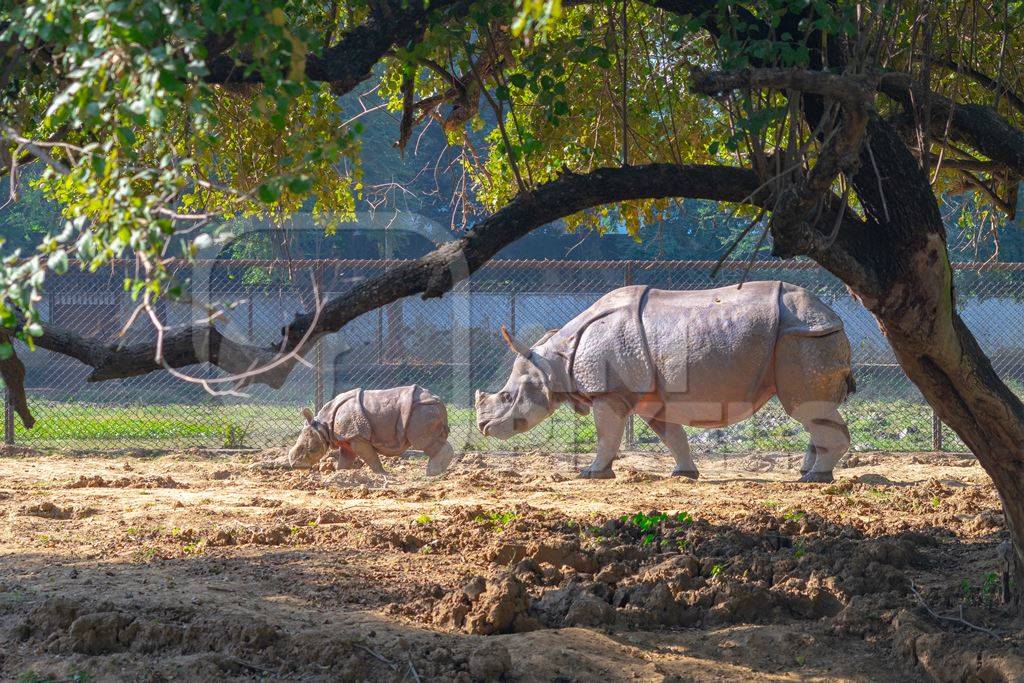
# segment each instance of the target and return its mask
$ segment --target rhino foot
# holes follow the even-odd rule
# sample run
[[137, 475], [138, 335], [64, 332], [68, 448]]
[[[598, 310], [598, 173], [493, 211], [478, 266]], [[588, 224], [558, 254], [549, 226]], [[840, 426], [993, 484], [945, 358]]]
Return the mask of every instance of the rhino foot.
[[834, 480], [832, 472], [818, 472], [810, 471], [803, 475], [798, 481], [802, 483], [833, 483]]
[[609, 467], [602, 470], [595, 471], [588, 469], [590, 468], [582, 470], [579, 474], [579, 478], [584, 479], [615, 479], [615, 474], [611, 467]]
[[695, 480], [699, 479], [699, 472], [696, 470], [689, 470], [673, 469], [671, 476], [676, 477], [684, 477]]

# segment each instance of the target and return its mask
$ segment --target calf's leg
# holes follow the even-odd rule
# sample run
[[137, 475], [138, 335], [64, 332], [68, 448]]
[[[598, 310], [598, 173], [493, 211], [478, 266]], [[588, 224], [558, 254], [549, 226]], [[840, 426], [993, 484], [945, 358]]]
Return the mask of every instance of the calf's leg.
[[385, 474], [386, 472], [381, 462], [377, 452], [370, 443], [363, 441], [353, 441], [351, 445], [356, 454], [365, 462], [374, 473], [381, 474]]
[[580, 472], [580, 478], [597, 479], [609, 479], [615, 477], [611, 464], [618, 454], [627, 419], [627, 412], [611, 400], [594, 400], [593, 411], [597, 434], [597, 451], [594, 459], [589, 467]]
[[431, 476], [439, 475], [446, 471], [450, 464], [454, 455], [454, 450], [448, 441], [444, 441], [438, 445], [433, 445], [429, 448], [425, 448], [424, 451], [428, 458], [427, 465], [427, 474]]
[[655, 418], [645, 418], [646, 422], [662, 441], [675, 458], [675, 466], [671, 476], [682, 476], [694, 479], [699, 477], [698, 471], [691, 457], [687, 437], [683, 428], [679, 425], [667, 423]]

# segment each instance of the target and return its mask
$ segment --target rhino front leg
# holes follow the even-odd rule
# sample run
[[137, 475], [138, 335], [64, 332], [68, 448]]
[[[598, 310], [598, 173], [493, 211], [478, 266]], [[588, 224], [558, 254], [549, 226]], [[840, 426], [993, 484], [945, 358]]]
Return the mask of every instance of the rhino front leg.
[[424, 451], [428, 458], [427, 465], [427, 474], [431, 476], [439, 475], [445, 472], [449, 466], [454, 456], [454, 450], [448, 441], [444, 441], [440, 446], [435, 446]]
[[620, 406], [608, 400], [598, 400], [593, 403], [593, 412], [597, 434], [597, 454], [589, 467], [581, 471], [580, 478], [597, 479], [609, 479], [615, 476], [611, 466], [618, 453], [627, 420], [627, 412]]
[[675, 458], [675, 466], [671, 476], [682, 476], [692, 479], [696, 479], [700, 476], [692, 459], [686, 433], [680, 425], [672, 424], [653, 418], [645, 418], [646, 422], [662, 441]]
[[351, 446], [362, 461], [366, 463], [373, 472], [379, 474], [385, 474], [386, 472], [381, 462], [378, 454], [370, 443], [363, 441], [354, 441]]

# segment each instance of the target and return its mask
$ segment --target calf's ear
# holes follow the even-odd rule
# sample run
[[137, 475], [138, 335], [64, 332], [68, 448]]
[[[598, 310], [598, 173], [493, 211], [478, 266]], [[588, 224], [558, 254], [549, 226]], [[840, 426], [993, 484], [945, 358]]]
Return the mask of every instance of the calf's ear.
[[309, 408], [303, 408], [301, 413], [307, 425], [311, 424], [313, 422], [314, 416], [312, 412]]

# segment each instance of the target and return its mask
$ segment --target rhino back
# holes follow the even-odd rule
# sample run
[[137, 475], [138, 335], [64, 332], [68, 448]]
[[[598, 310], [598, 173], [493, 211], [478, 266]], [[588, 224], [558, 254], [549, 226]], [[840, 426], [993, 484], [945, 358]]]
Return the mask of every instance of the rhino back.
[[780, 284], [776, 282], [751, 282], [738, 289], [734, 286], [709, 290], [681, 291], [652, 290], [642, 317], [658, 379], [658, 391], [666, 398], [716, 406], [726, 403], [759, 403], [771, 388], [773, 381], [771, 374], [772, 360], [778, 329]]

